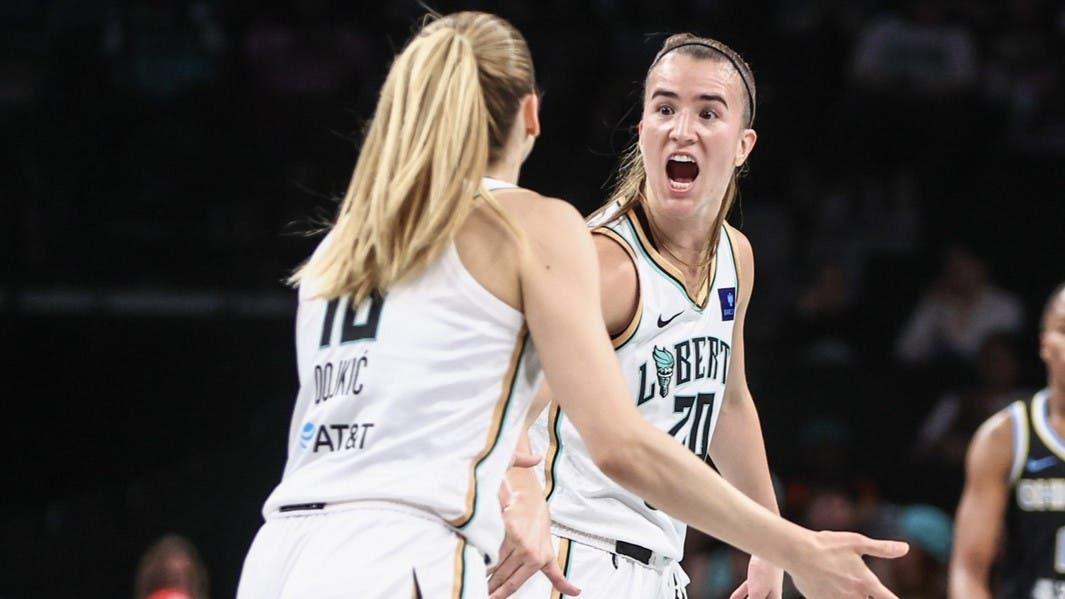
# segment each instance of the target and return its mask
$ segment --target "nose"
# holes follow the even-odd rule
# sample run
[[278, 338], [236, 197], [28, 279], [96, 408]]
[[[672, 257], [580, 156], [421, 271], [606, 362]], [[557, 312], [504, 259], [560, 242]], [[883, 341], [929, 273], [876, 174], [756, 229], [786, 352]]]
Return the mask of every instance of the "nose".
[[681, 145], [687, 145], [695, 142], [695, 135], [693, 125], [691, 118], [687, 111], [682, 111], [677, 114], [676, 118], [672, 120], [673, 125], [670, 131], [670, 140]]

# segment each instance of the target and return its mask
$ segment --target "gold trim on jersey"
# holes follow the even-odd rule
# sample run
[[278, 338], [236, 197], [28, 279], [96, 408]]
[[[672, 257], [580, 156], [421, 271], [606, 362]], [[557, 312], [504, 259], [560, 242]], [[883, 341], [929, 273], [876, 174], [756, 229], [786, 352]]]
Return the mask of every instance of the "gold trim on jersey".
[[[563, 576], [567, 576], [570, 562], [570, 556], [572, 541], [566, 538], [561, 538], [557, 555], [557, 563], [563, 573]], [[551, 599], [563, 599], [560, 591], [553, 589], [551, 595]]]
[[528, 334], [527, 327], [523, 326], [517, 335], [503, 383], [499, 398], [493, 411], [484, 448], [477, 455], [471, 462], [467, 495], [463, 515], [447, 522], [455, 528], [461, 528], [467, 525], [473, 518], [476, 512], [477, 482], [476, 469], [489, 455], [497, 444], [503, 429], [502, 424], [509, 407], [515, 382], [526, 345]]
[[688, 291], [685, 277], [681, 271], [659, 253], [644, 231], [639, 219], [630, 212], [625, 214], [625, 219], [632, 229], [643, 253], [655, 269], [672, 281], [698, 310], [706, 309], [709, 297], [710, 281], [716, 279], [716, 273], [718, 266], [718, 258], [716, 250], [711, 263], [711, 273], [704, 278], [694, 298]]
[[591, 233], [606, 236], [619, 245], [628, 255], [636, 272], [636, 282], [637, 286], [636, 293], [637, 306], [628, 324], [617, 334], [609, 331], [612, 344], [615, 350], [619, 349], [629, 341], [635, 334], [641, 321], [643, 312], [642, 291], [638, 271], [635, 252], [629, 242], [612, 229], [608, 227], [596, 227]]
[[458, 544], [455, 557], [453, 586], [452, 595], [452, 599], [461, 599], [464, 593], [465, 557], [465, 552], [466, 542], [465, 538], [458, 536]]
[[548, 412], [549, 416], [548, 423], [549, 446], [545, 461], [545, 485], [544, 489], [545, 497], [545, 501], [550, 499], [555, 489], [556, 478], [555, 475], [556, 463], [561, 450], [560, 434], [558, 429], [561, 416], [561, 408], [556, 402], [551, 401], [548, 407]]
[[616, 335], [611, 335], [611, 342], [615, 350], [619, 350], [633, 338], [637, 330], [642, 319], [643, 311], [643, 306], [642, 301], [638, 300], [637, 308], [630, 322], [625, 329]]
[[[741, 272], [740, 265], [730, 230], [732, 227], [726, 223], [722, 223], [722, 229], [724, 230], [729, 246], [736, 279], [736, 297], [740, 298], [741, 280]], [[710, 283], [711, 289], [716, 281], [716, 267], [715, 269], [714, 276]], [[738, 300], [736, 307], [738, 312]]]
[[1012, 449], [1014, 453], [1010, 473], [1010, 482], [1015, 483], [1023, 473], [1024, 464], [1028, 454], [1030, 445], [1027, 407], [1025, 400], [1018, 400], [1009, 406], [1010, 417], [1014, 434], [1011, 450]]
[[1032, 402], [1030, 413], [1030, 419], [1036, 433], [1047, 448], [1061, 459], [1065, 461], [1065, 448], [1056, 433], [1052, 430], [1047, 413], [1047, 394], [1044, 392], [1039, 392], [1035, 396]]

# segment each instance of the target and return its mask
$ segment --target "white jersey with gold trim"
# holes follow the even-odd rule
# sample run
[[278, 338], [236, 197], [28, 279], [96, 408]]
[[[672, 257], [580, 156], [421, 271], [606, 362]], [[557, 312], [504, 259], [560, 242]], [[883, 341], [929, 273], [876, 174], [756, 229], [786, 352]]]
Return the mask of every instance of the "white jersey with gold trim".
[[[392, 502], [430, 513], [448, 524], [494, 562], [505, 532], [497, 493], [516, 444], [519, 428], [541, 376], [541, 366], [526, 332], [523, 315], [487, 291], [463, 266], [453, 241], [424, 272], [355, 307], [346, 299], [327, 301], [315, 298], [313, 281], [302, 285], [296, 325], [297, 358], [300, 387], [290, 426], [288, 457], [282, 480], [265, 503], [263, 512], [267, 519], [282, 512], [348, 504]], [[498, 181], [485, 180], [489, 190], [513, 187]]]
[[[726, 226], [722, 228], [710, 277], [694, 298], [684, 288], [682, 274], [656, 252], [637, 213], [629, 213], [612, 220], [610, 212], [590, 224], [594, 231], [618, 242], [630, 255], [636, 266], [640, 296], [634, 320], [612, 341], [634, 403], [645, 418], [701, 457], [706, 457], [719, 415], [731, 358], [733, 327], [739, 295], [737, 268], [731, 238]], [[618, 485], [599, 471], [574, 426], [557, 404], [552, 403], [530, 431], [534, 451], [545, 455], [544, 484], [556, 533], [566, 538], [568, 530], [598, 538], [635, 544], [677, 561], [682, 558], [686, 526]]]

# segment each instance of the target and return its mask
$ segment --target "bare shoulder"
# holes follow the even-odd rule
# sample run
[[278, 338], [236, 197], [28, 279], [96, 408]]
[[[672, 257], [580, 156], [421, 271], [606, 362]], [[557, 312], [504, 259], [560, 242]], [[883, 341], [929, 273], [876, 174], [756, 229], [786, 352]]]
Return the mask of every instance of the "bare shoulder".
[[742, 267], [749, 266], [753, 270], [754, 263], [753, 252], [753, 248], [747, 236], [729, 223], [725, 222], [724, 226], [732, 242], [732, 246], [738, 262]]
[[[556, 228], [572, 228], [580, 226], [581, 220], [579, 213], [573, 207], [563, 200], [545, 197], [531, 190], [519, 188], [496, 190], [491, 194], [508, 218], [526, 233], [533, 242], [549, 241]], [[513, 258], [519, 250], [519, 245], [498, 213], [485, 202], [477, 202], [471, 215], [468, 227], [476, 238], [496, 252], [501, 252]]]
[[583, 220], [577, 210], [570, 204], [564, 200], [542, 195], [524, 188], [496, 192], [495, 197], [509, 214], [514, 217], [521, 226], [531, 231], [535, 231], [555, 225], [570, 226], [578, 225], [583, 228]]
[[724, 226], [732, 243], [732, 249], [734, 253], [741, 285], [741, 297], [749, 298], [753, 287], [755, 265], [753, 254], [753, 248], [747, 236], [725, 221]]
[[545, 247], [556, 248], [568, 247], [575, 243], [586, 243], [590, 240], [581, 214], [570, 204], [564, 200], [541, 195], [531, 190], [521, 188], [498, 191], [494, 194], [497, 200], [507, 213], [526, 234], [532, 250], [541, 249]]
[[1008, 407], [993, 415], [978, 428], [971, 441], [966, 460], [966, 468], [970, 476], [976, 475], [999, 476], [1005, 477], [1009, 473], [1013, 458], [1013, 423]]
[[635, 288], [637, 281], [637, 273], [633, 259], [629, 252], [622, 244], [624, 242], [602, 233], [593, 232], [593, 241], [596, 248], [603, 287], [613, 289]]

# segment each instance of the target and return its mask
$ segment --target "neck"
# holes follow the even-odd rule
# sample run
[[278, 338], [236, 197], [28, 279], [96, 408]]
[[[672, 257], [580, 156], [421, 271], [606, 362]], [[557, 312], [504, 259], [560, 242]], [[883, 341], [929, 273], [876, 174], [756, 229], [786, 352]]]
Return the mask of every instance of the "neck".
[[516, 185], [520, 174], [521, 162], [517, 160], [508, 160], [504, 158], [491, 165], [486, 169], [485, 176]]
[[1052, 412], [1054, 412], [1065, 415], [1065, 380], [1059, 380], [1051, 374], [1048, 381], [1048, 403]]
[[648, 191], [649, 201], [644, 203], [648, 218], [656, 229], [655, 233], [659, 236], [659, 243], [668, 244], [670, 250], [684, 259], [691, 258], [698, 261], [704, 258], [707, 248], [707, 244], [713, 233], [713, 227], [721, 201], [704, 207], [692, 215], [680, 215], [670, 214], [665, 210], [656, 210], [655, 206], [660, 204], [650, 196], [653, 192]]

